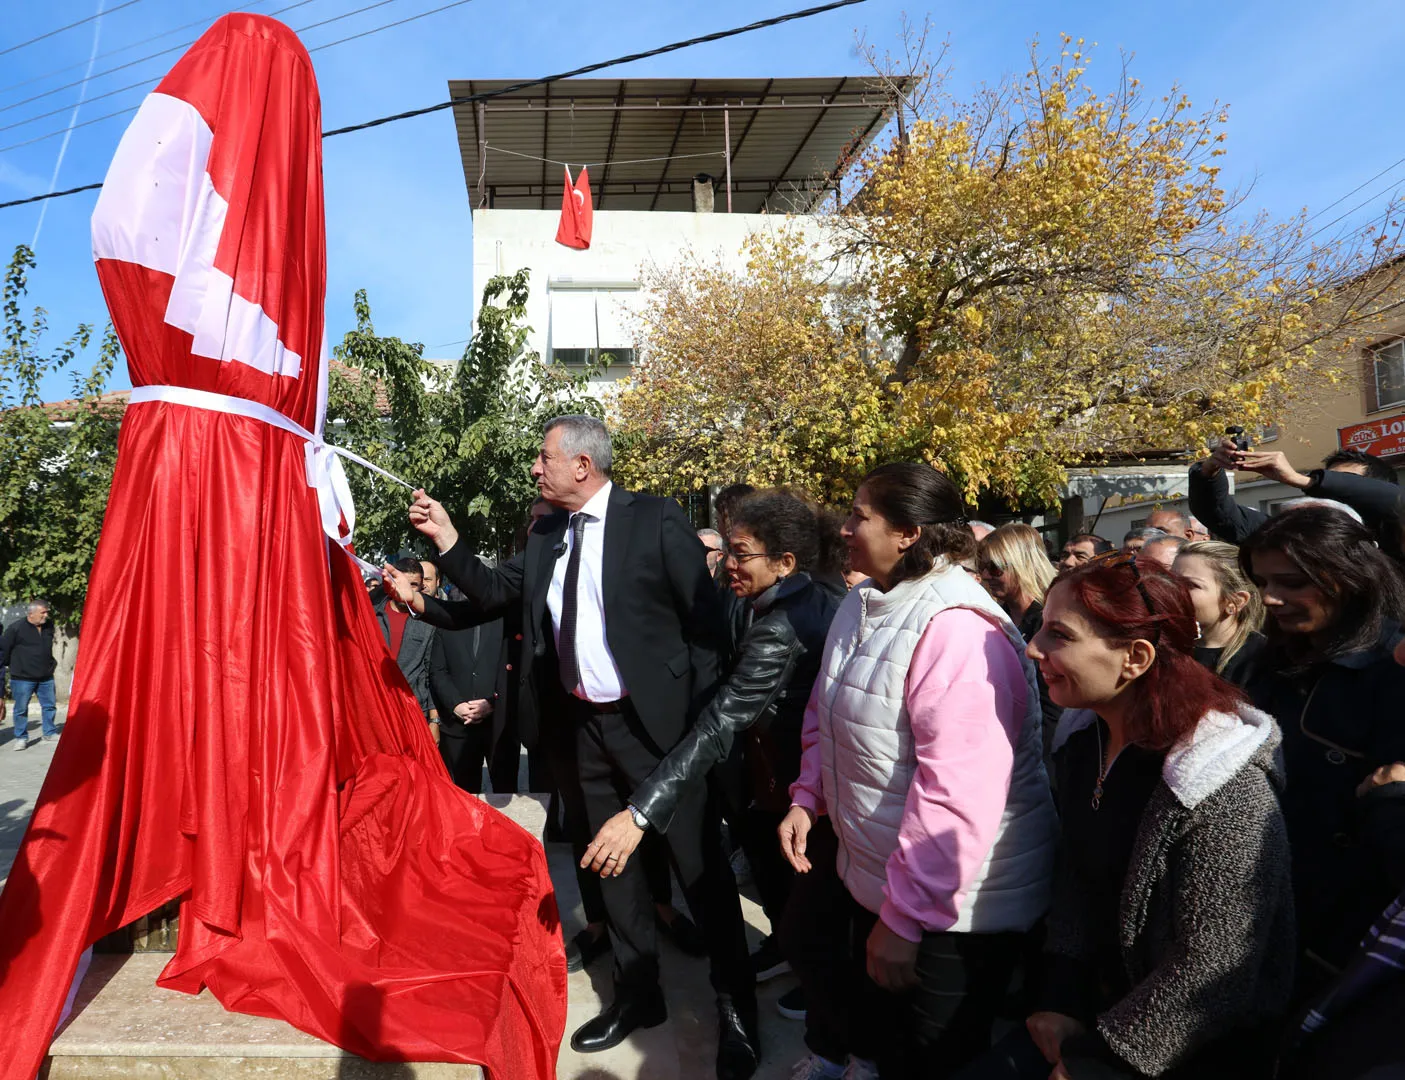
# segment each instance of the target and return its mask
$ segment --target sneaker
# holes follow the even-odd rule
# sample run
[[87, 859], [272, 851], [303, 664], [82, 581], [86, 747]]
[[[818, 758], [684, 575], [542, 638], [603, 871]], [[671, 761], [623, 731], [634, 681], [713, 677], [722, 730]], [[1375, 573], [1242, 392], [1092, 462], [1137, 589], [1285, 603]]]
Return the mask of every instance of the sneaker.
[[26, 749], [28, 740], [25, 738], [16, 737], [13, 741], [12, 748], [15, 751], [22, 751]]
[[776, 1008], [780, 1015], [789, 1020], [802, 1021], [806, 1019], [807, 1013], [804, 992], [802, 987], [797, 986], [777, 999]]
[[875, 1063], [866, 1060], [851, 1056], [848, 1064], [842, 1075], [842, 1080], [880, 1080], [879, 1071]]
[[793, 1066], [789, 1080], [840, 1080], [845, 1074], [844, 1067], [812, 1053]]
[[757, 982], [765, 982], [791, 971], [791, 965], [781, 956], [775, 935], [769, 935], [763, 939], [757, 951], [750, 958]]
[[49, 743], [56, 741], [58, 737], [57, 733], [52, 734], [46, 734], [42, 736], [42, 742]]

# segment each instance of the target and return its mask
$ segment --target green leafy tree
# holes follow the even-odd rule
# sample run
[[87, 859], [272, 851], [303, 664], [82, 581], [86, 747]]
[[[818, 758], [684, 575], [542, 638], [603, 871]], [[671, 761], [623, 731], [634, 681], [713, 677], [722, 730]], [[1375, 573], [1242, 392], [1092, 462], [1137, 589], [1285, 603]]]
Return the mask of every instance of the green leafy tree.
[[45, 310], [35, 307], [27, 319], [21, 311], [30, 272], [36, 268], [34, 253], [20, 244], [6, 268], [3, 291], [3, 343], [0, 347], [0, 595], [12, 599], [47, 598], [60, 621], [79, 622], [110, 489], [124, 404], [105, 394], [121, 348], [110, 324], [98, 338], [98, 354], [89, 371], [72, 371], [72, 400], [59, 406], [45, 406], [40, 391], [46, 377], [69, 368], [95, 338], [92, 326], [84, 323], [58, 347], [47, 352], [41, 343], [48, 329]]
[[[355, 295], [356, 326], [333, 351], [336, 359], [329, 381], [328, 440], [347, 447], [394, 474], [426, 488], [442, 501], [474, 550], [506, 555], [537, 491], [529, 475], [547, 419], [566, 413], [601, 414], [600, 406], [585, 389], [591, 370], [577, 371], [546, 363], [526, 346], [531, 329], [524, 323], [530, 273], [525, 269], [509, 276], [496, 276], [487, 282], [475, 332], [459, 364], [451, 371], [423, 359], [423, 345], [376, 334], [365, 290]], [[352, 464], [347, 468], [357, 508], [357, 549], [373, 557], [388, 557], [413, 542], [406, 523], [407, 493], [400, 487]]]

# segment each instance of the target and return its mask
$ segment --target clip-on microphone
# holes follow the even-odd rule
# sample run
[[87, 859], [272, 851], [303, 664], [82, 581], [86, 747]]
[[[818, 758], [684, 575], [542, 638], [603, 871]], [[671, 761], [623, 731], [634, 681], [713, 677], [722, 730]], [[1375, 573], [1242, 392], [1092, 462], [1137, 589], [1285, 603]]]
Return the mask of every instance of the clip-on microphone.
[[566, 554], [568, 549], [567, 543], [564, 537], [552, 550], [554, 558], [558, 559]]

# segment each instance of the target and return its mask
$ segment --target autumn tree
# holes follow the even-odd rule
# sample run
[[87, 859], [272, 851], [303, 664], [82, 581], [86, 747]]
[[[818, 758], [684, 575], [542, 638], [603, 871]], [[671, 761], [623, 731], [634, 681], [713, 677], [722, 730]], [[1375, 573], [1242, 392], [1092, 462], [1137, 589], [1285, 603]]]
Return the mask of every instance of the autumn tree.
[[[843, 491], [860, 462], [918, 454], [948, 470], [968, 490], [1041, 505], [1056, 493], [1066, 467], [1194, 448], [1232, 422], [1250, 427], [1271, 422], [1293, 394], [1339, 376], [1348, 340], [1369, 329], [1399, 296], [1399, 228], [1359, 236], [1318, 238], [1305, 214], [1288, 222], [1241, 217], [1243, 202], [1219, 182], [1228, 118], [1222, 107], [1198, 113], [1181, 92], [1151, 97], [1125, 68], [1107, 93], [1087, 85], [1089, 57], [1081, 42], [1066, 39], [1056, 59], [1032, 50], [1029, 71], [963, 101], [950, 96], [939, 73], [924, 65], [875, 80], [901, 100], [902, 134], [875, 145], [853, 169], [855, 195], [840, 212], [821, 218], [831, 235], [808, 267], [790, 262], [785, 242], [756, 241], [748, 255], [760, 274], [731, 276], [686, 266], [669, 271], [644, 316], [638, 377], [619, 405], [621, 418], [639, 439], [634, 458], [640, 470], [695, 485], [751, 476]], [[846, 281], [852, 310], [839, 322], [821, 317], [820, 281]], [[840, 327], [857, 325], [880, 332], [892, 353], [847, 348]], [[821, 324], [829, 363], [813, 365], [814, 341]], [[707, 371], [691, 340], [713, 351]]]
[[623, 438], [619, 473], [624, 484], [663, 490], [697, 490], [708, 484], [736, 481], [798, 487], [825, 501], [842, 500], [893, 442], [883, 387], [891, 367], [864, 329], [863, 312], [843, 290], [835, 287], [802, 233], [793, 229], [749, 239], [745, 269], [731, 269], [720, 259], [644, 269], [646, 302], [636, 331], [646, 348], [611, 411]]
[[[40, 596], [51, 602], [57, 620], [75, 625], [79, 622], [111, 484], [123, 406], [105, 393], [121, 348], [110, 325], [99, 336], [85, 323], [54, 349], [43, 345], [48, 329], [45, 311], [37, 307], [26, 317], [21, 307], [36, 260], [28, 246], [18, 246], [6, 269], [3, 290], [3, 342], [0, 346], [0, 597], [18, 601]], [[71, 372], [71, 400], [58, 406], [44, 404], [41, 389], [46, 378], [69, 369], [96, 339], [99, 351], [88, 369]]]
[[[459, 364], [450, 370], [423, 359], [423, 346], [376, 334], [365, 290], [355, 294], [356, 326], [333, 351], [336, 361], [329, 376], [328, 441], [348, 447], [396, 476], [425, 487], [444, 503], [475, 551], [509, 554], [514, 534], [537, 492], [529, 474], [547, 419], [563, 413], [599, 413], [599, 406], [585, 389], [589, 371], [575, 372], [546, 362], [525, 347], [530, 331], [524, 321], [529, 287], [527, 269], [511, 275], [493, 277], [485, 287], [474, 334]], [[407, 491], [353, 464], [347, 470], [357, 509], [357, 549], [373, 557], [388, 557], [414, 541], [406, 521]]]

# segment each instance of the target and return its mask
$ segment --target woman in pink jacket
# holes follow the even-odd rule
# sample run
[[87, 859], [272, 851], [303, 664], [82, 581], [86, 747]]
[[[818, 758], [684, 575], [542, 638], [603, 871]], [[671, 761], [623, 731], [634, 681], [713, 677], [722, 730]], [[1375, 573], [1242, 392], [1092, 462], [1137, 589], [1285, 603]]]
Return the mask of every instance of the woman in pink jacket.
[[780, 836], [784, 854], [800, 874], [781, 931], [782, 947], [806, 990], [808, 1058], [796, 1065], [796, 1080], [943, 1077], [982, 1052], [1027, 934], [1047, 910], [1058, 826], [1042, 760], [1041, 720], [1035, 674], [1010, 618], [959, 564], [975, 554], [959, 492], [948, 478], [925, 464], [890, 464], [866, 476], [844, 529], [853, 567], [870, 577], [848, 595], [832, 624], [804, 723], [802, 768]]

